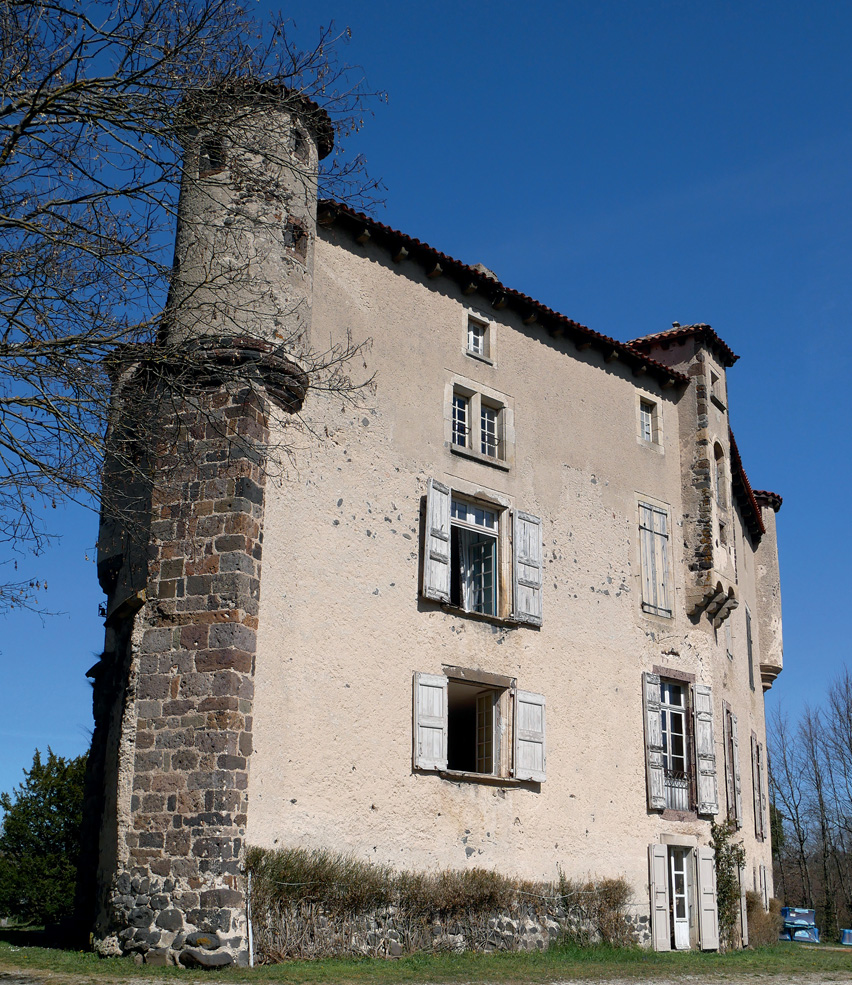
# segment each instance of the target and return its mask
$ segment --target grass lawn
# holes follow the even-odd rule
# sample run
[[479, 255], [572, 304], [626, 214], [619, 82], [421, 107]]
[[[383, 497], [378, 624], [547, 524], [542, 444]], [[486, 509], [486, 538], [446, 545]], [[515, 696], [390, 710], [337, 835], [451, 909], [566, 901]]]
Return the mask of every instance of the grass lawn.
[[29, 973], [50, 972], [54, 982], [65, 977], [91, 981], [141, 978], [178, 979], [186, 982], [209, 981], [260, 983], [360, 983], [513, 982], [549, 982], [568, 979], [647, 978], [690, 976], [717, 976], [735, 978], [755, 973], [778, 976], [780, 982], [793, 973], [847, 973], [852, 982], [852, 949], [846, 951], [806, 948], [792, 943], [721, 955], [695, 952], [660, 954], [639, 949], [557, 947], [543, 953], [519, 954], [515, 953], [414, 955], [396, 960], [362, 959], [304, 961], [242, 969], [215, 971], [188, 971], [181, 968], [141, 968], [128, 959], [100, 959], [89, 953], [19, 946], [0, 941], [0, 973], [17, 968]]

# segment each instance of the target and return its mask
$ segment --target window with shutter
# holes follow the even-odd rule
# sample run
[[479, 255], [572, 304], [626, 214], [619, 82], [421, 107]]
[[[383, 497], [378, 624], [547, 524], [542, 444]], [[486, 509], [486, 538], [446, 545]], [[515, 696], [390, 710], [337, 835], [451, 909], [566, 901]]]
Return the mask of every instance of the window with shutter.
[[650, 844], [649, 849], [649, 877], [651, 904], [651, 925], [653, 946], [656, 951], [671, 951], [670, 905], [668, 873], [668, 851], [665, 845]]
[[698, 846], [697, 852], [698, 900], [700, 945], [702, 950], [718, 950], [719, 946], [718, 915], [716, 884], [715, 854], [712, 848], [705, 846]]
[[740, 914], [741, 942], [743, 947], [747, 947], [749, 942], [748, 922], [747, 913], [747, 893], [745, 881], [745, 868], [740, 866], [739, 871], [740, 901]]
[[445, 771], [471, 780], [481, 776], [500, 776], [543, 782], [546, 774], [545, 696], [515, 689], [513, 679], [457, 668], [449, 668], [444, 676], [417, 672], [414, 676], [414, 766], [418, 769]]
[[726, 780], [728, 811], [728, 818], [735, 822], [737, 829], [742, 828], [742, 804], [741, 783], [739, 763], [737, 716], [732, 713], [730, 709], [726, 707], [724, 720], [725, 724], [724, 734], [725, 750]]
[[749, 684], [752, 691], [755, 691], [755, 684], [752, 630], [752, 617], [747, 605], [745, 610], [747, 655], [749, 678]]
[[505, 559], [508, 547], [503, 539], [507, 533], [509, 512], [497, 505], [465, 497], [431, 477], [427, 486], [425, 532], [422, 571], [422, 593], [425, 598], [455, 606], [464, 611], [488, 616], [510, 618], [518, 622], [538, 626], [542, 625], [543, 594], [542, 583], [543, 566], [542, 523], [541, 518], [519, 510], [512, 512], [512, 590], [510, 599], [505, 586], [501, 586], [501, 556]]
[[766, 865], [759, 865], [759, 871], [760, 889], [761, 899], [764, 911], [769, 911], [769, 887], [767, 869]]
[[414, 764], [416, 768], [440, 770], [447, 768], [448, 707], [447, 693], [448, 683], [446, 676], [421, 673], [414, 674]]
[[764, 767], [763, 760], [763, 746], [758, 742], [756, 734], [752, 731], [751, 738], [751, 744], [754, 816], [755, 834], [758, 840], [763, 841], [767, 833], [766, 803], [763, 772]]
[[698, 801], [697, 808], [699, 814], [714, 815], [718, 812], [718, 796], [712, 694], [710, 685], [694, 684], [693, 689], [695, 737], [696, 771]]
[[645, 729], [646, 772], [648, 800], [648, 807], [653, 810], [663, 810], [666, 806], [665, 771], [662, 729], [660, 688], [661, 684], [659, 675], [646, 672], [643, 676], [643, 698]]
[[671, 617], [672, 613], [669, 588], [668, 529], [668, 512], [662, 508], [646, 503], [639, 503], [640, 555], [642, 578], [642, 607], [643, 611], [660, 616]]
[[515, 750], [514, 774], [517, 779], [544, 781], [546, 777], [545, 708], [545, 699], [542, 695], [518, 690], [515, 696], [515, 720], [514, 724]]
[[542, 626], [542, 523], [539, 517], [520, 511], [515, 511], [513, 526], [513, 560], [514, 614], [517, 621]]

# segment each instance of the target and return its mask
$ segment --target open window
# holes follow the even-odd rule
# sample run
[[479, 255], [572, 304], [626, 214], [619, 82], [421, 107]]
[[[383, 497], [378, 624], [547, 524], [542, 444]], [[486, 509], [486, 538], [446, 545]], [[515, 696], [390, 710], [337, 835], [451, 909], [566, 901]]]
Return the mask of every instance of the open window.
[[712, 695], [710, 686], [665, 678], [656, 673], [644, 673], [643, 679], [648, 807], [653, 810], [669, 810], [680, 813], [696, 812], [703, 815], [715, 815], [718, 811], [718, 799]]
[[[437, 480], [430, 479], [427, 487], [426, 524], [423, 559], [423, 597], [453, 606], [462, 611], [486, 616], [501, 617], [533, 625], [542, 625], [542, 538], [540, 517], [518, 510], [512, 510], [457, 493]], [[511, 555], [512, 580], [510, 585], [501, 576], [505, 561]]]
[[516, 689], [514, 679], [462, 670], [455, 673], [450, 669], [443, 675], [414, 673], [414, 767], [420, 769], [454, 773], [474, 779], [478, 777], [500, 777], [543, 782], [546, 766], [545, 728], [545, 701], [544, 696]]

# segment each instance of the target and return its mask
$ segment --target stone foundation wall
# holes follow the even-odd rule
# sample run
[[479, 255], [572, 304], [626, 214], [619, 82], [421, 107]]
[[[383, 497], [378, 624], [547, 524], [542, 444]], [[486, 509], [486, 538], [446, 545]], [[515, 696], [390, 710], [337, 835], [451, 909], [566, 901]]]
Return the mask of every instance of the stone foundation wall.
[[[397, 957], [414, 952], [515, 951], [543, 950], [561, 940], [575, 939], [585, 943], [599, 942], [602, 938], [597, 928], [580, 914], [557, 904], [531, 907], [507, 912], [413, 918], [400, 908], [389, 906], [370, 913], [343, 917], [325, 912], [319, 906], [307, 905], [289, 908], [271, 918], [253, 920], [256, 961], [271, 962], [290, 959], [347, 956]], [[649, 946], [651, 939], [648, 913], [631, 913], [620, 915], [619, 942]]]
[[[116, 787], [108, 799], [115, 807], [103, 813], [100, 844], [100, 909], [95, 930], [96, 948], [103, 954], [140, 954], [162, 963], [222, 965], [247, 962], [245, 895], [239, 860], [247, 817], [248, 764], [252, 748], [253, 680], [259, 605], [265, 483], [264, 452], [268, 439], [263, 402], [249, 389], [228, 391], [227, 387], [179, 405], [163, 420], [161, 440], [151, 457], [156, 463], [146, 544], [138, 531], [124, 538], [124, 556], [108, 565], [110, 572], [107, 645], [96, 680], [96, 703], [112, 707], [112, 737], [103, 742], [116, 749], [117, 765], [106, 770], [104, 785]], [[143, 592], [133, 583], [140, 550], [147, 561], [147, 579]]]

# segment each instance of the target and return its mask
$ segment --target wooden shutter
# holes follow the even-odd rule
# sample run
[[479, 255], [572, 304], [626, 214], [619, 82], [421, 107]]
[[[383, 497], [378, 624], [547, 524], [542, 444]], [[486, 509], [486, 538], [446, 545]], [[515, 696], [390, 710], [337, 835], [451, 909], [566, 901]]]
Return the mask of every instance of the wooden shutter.
[[709, 685], [694, 684], [692, 689], [693, 693], [693, 704], [695, 755], [697, 779], [698, 814], [715, 815], [718, 811], [718, 797], [712, 693]]
[[664, 810], [666, 805], [661, 712], [660, 683], [659, 675], [645, 672], [643, 676], [643, 697], [645, 728], [646, 774], [647, 782], [648, 806], [653, 810]]
[[768, 807], [767, 802], [765, 768], [765, 759], [764, 748], [762, 744], [757, 743], [758, 763], [759, 800], [760, 810], [761, 835], [764, 840], [769, 836], [769, 830]]
[[735, 792], [734, 775], [731, 740], [731, 714], [726, 702], [723, 706], [723, 734], [726, 796], [729, 819], [735, 815]]
[[653, 946], [656, 951], [671, 951], [671, 936], [669, 914], [668, 857], [667, 846], [652, 844], [649, 847], [649, 856], [651, 919], [651, 929]]
[[747, 901], [745, 879], [745, 868], [740, 866], [739, 871], [740, 901], [741, 942], [743, 947], [748, 946], [749, 940], [747, 910]]
[[451, 489], [430, 477], [427, 488], [426, 523], [423, 562], [423, 595], [427, 598], [446, 602], [450, 602], [450, 515]]
[[544, 695], [517, 690], [515, 694], [514, 739], [514, 775], [516, 779], [544, 781], [546, 777], [545, 701]]
[[414, 676], [414, 766], [421, 769], [442, 770], [447, 768], [448, 702], [447, 678], [442, 675], [435, 675], [417, 672]]
[[716, 887], [715, 854], [712, 848], [700, 845], [697, 849], [697, 862], [699, 913], [699, 927], [700, 945], [702, 950], [718, 950], [719, 946], [718, 917]]
[[669, 600], [668, 543], [668, 516], [665, 510], [645, 504], [639, 504], [640, 526], [640, 556], [642, 572], [642, 599], [643, 609], [659, 615], [671, 615], [671, 608]]
[[769, 896], [767, 870], [765, 865], [759, 865], [759, 879], [761, 899], [764, 911], [769, 911]]
[[752, 731], [751, 739], [752, 780], [753, 784], [753, 803], [755, 835], [759, 840], [763, 840], [763, 819], [760, 770], [759, 749], [756, 734]]
[[540, 518], [518, 510], [514, 512], [513, 533], [513, 568], [514, 616], [520, 622], [540, 626], [542, 622], [542, 578], [543, 574], [542, 523]]
[[739, 761], [738, 740], [738, 729], [737, 716], [730, 712], [730, 735], [734, 789], [735, 824], [737, 829], [741, 829], [743, 824], [741, 780]]

